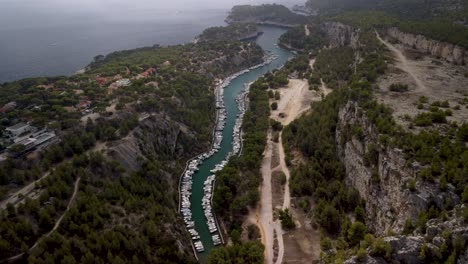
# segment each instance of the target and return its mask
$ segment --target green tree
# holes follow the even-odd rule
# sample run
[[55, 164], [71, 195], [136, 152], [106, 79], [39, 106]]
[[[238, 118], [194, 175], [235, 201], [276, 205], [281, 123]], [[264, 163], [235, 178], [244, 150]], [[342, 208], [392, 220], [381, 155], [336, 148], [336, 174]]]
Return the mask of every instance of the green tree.
[[364, 211], [361, 206], [357, 206], [354, 211], [354, 213], [356, 221], [359, 221], [365, 223], [365, 218]]
[[42, 229], [46, 229], [47, 230], [51, 228], [52, 228], [54, 220], [53, 220], [48, 211], [49, 210], [42, 208], [39, 212], [39, 225]]
[[362, 222], [357, 221], [353, 223], [348, 231], [347, 238], [351, 245], [357, 245], [364, 237], [367, 232], [367, 228], [366, 227]]
[[271, 109], [274, 111], [278, 109], [278, 105], [277, 102], [273, 102], [271, 105]]
[[288, 208], [279, 211], [279, 218], [281, 222], [282, 227], [285, 229], [294, 229], [296, 225]]

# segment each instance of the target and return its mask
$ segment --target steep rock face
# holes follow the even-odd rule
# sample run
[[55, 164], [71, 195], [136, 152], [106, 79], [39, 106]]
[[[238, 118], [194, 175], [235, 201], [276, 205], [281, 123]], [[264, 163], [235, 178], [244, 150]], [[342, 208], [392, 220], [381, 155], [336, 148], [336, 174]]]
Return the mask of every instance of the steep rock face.
[[[442, 248], [448, 245], [453, 245], [454, 240], [460, 238], [466, 241], [468, 238], [468, 227], [465, 223], [463, 217], [460, 217], [465, 206], [461, 205], [452, 210], [448, 214], [450, 220], [444, 221], [437, 219], [429, 220], [426, 226], [426, 233], [424, 234], [414, 232], [411, 236], [393, 236], [385, 237], [384, 240], [390, 244], [392, 250], [390, 259], [393, 261], [389, 262], [379, 257], [366, 256], [363, 261], [359, 261], [356, 255], [343, 263], [347, 264], [355, 264], [359, 263], [374, 264], [399, 263], [406, 263], [413, 264], [428, 263], [422, 261], [420, 257], [421, 248], [425, 244], [429, 252], [427, 257], [436, 256], [441, 252]], [[462, 264], [467, 263], [468, 257], [468, 249], [464, 254], [460, 255], [456, 264]], [[370, 253], [370, 249], [367, 249], [367, 253]]]
[[[381, 235], [390, 230], [397, 233], [401, 232], [407, 219], [416, 219], [420, 212], [428, 209], [434, 204], [443, 209], [444, 203], [449, 197], [454, 206], [459, 202], [458, 196], [451, 192], [441, 192], [436, 184], [416, 181], [416, 191], [412, 192], [406, 186], [409, 179], [416, 179], [416, 173], [420, 168], [416, 165], [408, 164], [401, 150], [389, 147], [384, 147], [378, 144], [378, 134], [376, 130], [370, 123], [361, 109], [354, 102], [350, 102], [340, 110], [336, 136], [337, 142], [341, 142], [338, 147], [338, 151], [345, 165], [347, 177], [347, 183], [355, 187], [366, 202], [366, 223], [376, 234]], [[378, 158], [375, 165], [365, 161], [367, 150], [370, 144], [377, 144], [378, 152]], [[353, 126], [362, 129], [362, 135], [358, 137], [349, 134]]]
[[202, 142], [196, 142], [195, 135], [188, 130], [184, 125], [170, 119], [169, 117], [158, 114], [150, 117], [141, 122], [137, 128], [127, 137], [114, 143], [107, 151], [107, 155], [118, 161], [125, 168], [130, 171], [137, 171], [140, 167], [143, 160], [150, 158], [154, 158], [158, 160], [175, 159], [188, 159], [192, 156], [201, 151], [208, 146]]
[[355, 49], [359, 47], [359, 30], [353, 28], [353, 27], [337, 22], [326, 22], [321, 25], [321, 29], [325, 32], [329, 40], [332, 47], [337, 47], [350, 46]]
[[417, 35], [403, 32], [396, 28], [389, 28], [387, 31], [387, 35], [391, 38], [405, 45], [440, 58], [444, 59], [452, 63], [457, 64], [468, 64], [468, 52], [463, 48], [456, 45], [431, 39], [421, 35]]

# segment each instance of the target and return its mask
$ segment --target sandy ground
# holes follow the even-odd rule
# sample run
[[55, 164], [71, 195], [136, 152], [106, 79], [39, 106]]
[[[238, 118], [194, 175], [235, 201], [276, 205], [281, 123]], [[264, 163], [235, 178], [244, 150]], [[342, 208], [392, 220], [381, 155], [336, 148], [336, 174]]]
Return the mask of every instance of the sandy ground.
[[[427, 55], [418, 53], [415, 51], [397, 44], [394, 45], [379, 38], [389, 49], [389, 55], [395, 59], [394, 65], [390, 65], [386, 75], [382, 77], [378, 80], [379, 89], [376, 93], [377, 99], [382, 102], [391, 107], [394, 111], [393, 115], [397, 122], [407, 128], [409, 124], [403, 117], [406, 115], [413, 117], [421, 112], [425, 112], [434, 101], [443, 101], [447, 100], [450, 104], [453, 115], [447, 119], [451, 121], [464, 122], [468, 119], [468, 110], [462, 101], [466, 98], [468, 101], [468, 78], [463, 75], [468, 72], [468, 67], [464, 66], [454, 65], [449, 63]], [[401, 93], [389, 91], [390, 84], [401, 83], [408, 85], [409, 91]], [[427, 97], [429, 102], [423, 106], [425, 110], [417, 109], [418, 100], [422, 96]], [[459, 110], [453, 109], [456, 105], [461, 105]]]
[[326, 87], [326, 86], [322, 81], [322, 86], [320, 87], [320, 91], [315, 91], [309, 90], [309, 86], [307, 80], [297, 79], [291, 79], [287, 87], [278, 89], [280, 93], [281, 97], [280, 101], [278, 103], [278, 109], [272, 112], [272, 118], [286, 126], [294, 120], [298, 118], [305, 112], [310, 109], [310, 103], [321, 100], [322, 94], [325, 96], [329, 94], [332, 90]]
[[271, 165], [272, 149], [271, 130], [268, 135], [268, 139], [267, 144], [265, 150], [261, 168], [261, 172], [263, 177], [263, 181], [261, 185], [261, 197], [260, 208], [259, 221], [258, 221], [261, 232], [262, 236], [262, 242], [265, 246], [265, 259], [266, 263], [273, 263], [273, 246], [274, 240], [273, 235], [275, 227], [277, 224], [273, 219], [272, 197], [271, 193], [272, 189], [271, 184]]
[[382, 43], [392, 52], [395, 57], [396, 61], [395, 66], [399, 68], [410, 75], [416, 85], [417, 89], [414, 91], [427, 91], [427, 87], [425, 85], [414, 72], [415, 72], [413, 65], [411, 65], [407, 59], [403, 54], [403, 52], [388, 42], [384, 40], [380, 37], [378, 33], [376, 33], [378, 40]]
[[[89, 117], [93, 122], [101, 116], [101, 114], [96, 112], [95, 112], [88, 114], [81, 117], [81, 123], [85, 125]], [[117, 103], [115, 102], [114, 104], [113, 102], [110, 106], [106, 107], [106, 112], [113, 113], [113, 114], [117, 112], [116, 107]]]
[[[280, 122], [284, 125], [287, 125], [300, 116], [301, 113], [310, 108], [310, 104], [317, 96], [316, 92], [309, 90], [309, 86], [307, 80], [297, 79], [290, 79], [288, 85], [284, 88], [277, 89], [280, 92], [281, 98], [278, 103], [278, 109], [272, 112], [271, 118], [272, 118]], [[283, 116], [281, 118], [280, 114]]]
[[314, 58], [309, 61], [309, 65], [313, 71], [316, 60], [315, 58]]
[[285, 247], [285, 253], [283, 257], [285, 263], [295, 263], [299, 264], [306, 263], [311, 263], [315, 260], [320, 260], [320, 232], [318, 228], [314, 229], [311, 224], [310, 215], [305, 214], [301, 209], [291, 208], [289, 209], [296, 224], [296, 229], [283, 233], [283, 239]]
[[[263, 177], [263, 181], [261, 187], [261, 199], [259, 213], [255, 215], [259, 218], [254, 220], [249, 216], [250, 222], [256, 222], [261, 230], [262, 240], [265, 246], [265, 255], [266, 263], [283, 263], [283, 259], [291, 254], [299, 254], [296, 258], [303, 259], [313, 259], [313, 244], [319, 243], [319, 236], [312, 237], [312, 233], [301, 235], [299, 233], [304, 231], [304, 229], [290, 231], [287, 236], [281, 227], [280, 221], [275, 221], [273, 217], [273, 206], [285, 209], [290, 207], [291, 202], [288, 182], [283, 186], [282, 197], [276, 193], [278, 186], [278, 179], [272, 179], [273, 175], [277, 176], [282, 171], [286, 176], [289, 181], [289, 170], [285, 163], [285, 155], [281, 139], [281, 132], [279, 135], [279, 144], [272, 141], [272, 132], [270, 131], [268, 137], [268, 142], [264, 154], [261, 171]], [[307, 80], [297, 79], [291, 79], [288, 86], [278, 89], [281, 98], [278, 102], [278, 109], [271, 112], [271, 117], [285, 125], [287, 125], [307, 111], [309, 110], [312, 102], [321, 100], [322, 94], [327, 94], [326, 86], [320, 91], [315, 91], [309, 90], [309, 86]], [[294, 249], [297, 245], [302, 245], [300, 248], [301, 253]], [[301, 222], [297, 226], [305, 226]], [[274, 233], [278, 234], [275, 241]], [[272, 191], [275, 191], [275, 195], [272, 195]]]

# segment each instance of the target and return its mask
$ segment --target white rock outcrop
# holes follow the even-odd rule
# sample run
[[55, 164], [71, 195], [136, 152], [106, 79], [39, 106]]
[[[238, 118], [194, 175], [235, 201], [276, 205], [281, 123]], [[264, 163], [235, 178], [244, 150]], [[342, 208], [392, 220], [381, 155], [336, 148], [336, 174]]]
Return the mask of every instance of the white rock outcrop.
[[464, 65], [468, 64], [468, 51], [462, 47], [450, 43], [434, 40], [426, 37], [422, 35], [418, 35], [410, 33], [402, 32], [398, 28], [392, 27], [387, 30], [387, 35], [391, 38], [405, 45], [415, 49], [419, 51], [427, 53], [433, 56], [441, 58], [455, 64]]
[[352, 27], [339, 22], [326, 22], [322, 24], [321, 29], [326, 33], [327, 37], [330, 42], [330, 47], [338, 47], [349, 46], [355, 49], [359, 47], [359, 30]]

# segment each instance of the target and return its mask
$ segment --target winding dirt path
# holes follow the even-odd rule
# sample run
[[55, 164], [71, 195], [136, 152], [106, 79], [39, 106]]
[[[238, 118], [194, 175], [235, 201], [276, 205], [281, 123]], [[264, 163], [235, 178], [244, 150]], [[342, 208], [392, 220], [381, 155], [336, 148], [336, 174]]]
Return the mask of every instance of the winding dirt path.
[[[26, 197], [32, 198], [32, 196], [36, 196], [34, 194], [40, 193], [42, 190], [36, 188], [36, 184], [45, 179], [50, 175], [54, 168], [65, 162], [67, 162], [71, 159], [65, 159], [65, 160], [57, 164], [52, 168], [48, 171], [43, 174], [40, 178], [24, 186], [12, 194], [6, 199], [0, 201], [0, 210], [4, 210], [9, 203], [13, 204], [15, 207], [22, 203]], [[107, 148], [106, 142], [97, 141], [95, 146], [85, 153], [96, 152], [101, 152]]]
[[[272, 131], [268, 132], [267, 142], [263, 156], [261, 171], [263, 179], [260, 190], [261, 194], [260, 207], [259, 212], [256, 216], [257, 220], [255, 221], [259, 227], [262, 237], [262, 242], [265, 246], [265, 261], [269, 264], [275, 263], [279, 264], [283, 262], [283, 258], [285, 250], [283, 237], [284, 233], [281, 226], [280, 222], [273, 219], [272, 179], [272, 160], [273, 152]], [[285, 125], [289, 124], [303, 113], [310, 108], [310, 104], [314, 96], [314, 92], [309, 90], [309, 86], [307, 80], [291, 79], [288, 87], [280, 90], [281, 98], [278, 104], [278, 110], [271, 113], [271, 117]], [[281, 167], [283, 171], [287, 170], [285, 173], [288, 181], [289, 179], [289, 172], [285, 163], [284, 151], [280, 140], [281, 149], [280, 153]], [[285, 183], [285, 196], [283, 208], [288, 208], [290, 204], [289, 183]], [[274, 235], [275, 231], [277, 235], [278, 254], [275, 262], [274, 260], [274, 246], [275, 240]], [[279, 117], [278, 113], [284, 113], [284, 118]]]
[[256, 221], [260, 224], [260, 228], [262, 235], [262, 241], [265, 246], [265, 260], [267, 264], [273, 263], [273, 258], [274, 230], [275, 228], [273, 218], [272, 197], [271, 174], [272, 148], [271, 131], [268, 131], [267, 143], [264, 154], [261, 169], [261, 173], [263, 177], [263, 181], [261, 185], [261, 195], [260, 208], [259, 221]]
[[[79, 185], [81, 177], [78, 177], [74, 185], [74, 191], [71, 197], [66, 209], [63, 213], [57, 220], [53, 228], [47, 233], [40, 237], [32, 247], [28, 249], [28, 253], [29, 252], [38, 246], [41, 240], [51, 235], [60, 225], [65, 215], [69, 210], [71, 206], [75, 199], [79, 189]], [[22, 253], [15, 256], [0, 261], [1, 263], [12, 262], [24, 256], [25, 253]]]
[[285, 159], [285, 153], [282, 140], [282, 132], [280, 132], [279, 137], [279, 142], [278, 146], [280, 161], [280, 165], [282, 172], [286, 175], [287, 183], [286, 185], [285, 183], [285, 189], [284, 193], [283, 206], [282, 205], [283, 210], [289, 208], [291, 203], [291, 198], [289, 186], [290, 173], [289, 169], [286, 164]]
[[[280, 132], [279, 135], [279, 139], [278, 148], [280, 164], [279, 166], [286, 177], [286, 183], [284, 186], [284, 195], [282, 208], [283, 210], [290, 207], [290, 199], [291, 201], [289, 185], [290, 173], [288, 168], [285, 162], [285, 154], [283, 145], [282, 140], [282, 132]], [[276, 264], [280, 264], [283, 262], [284, 250], [284, 244], [283, 237], [284, 233], [282, 229], [280, 224], [278, 223], [277, 233], [278, 235], [278, 240], [279, 250], [278, 257], [276, 263]]]
[[395, 66], [407, 73], [409, 74], [416, 84], [417, 90], [412, 92], [414, 92], [427, 91], [428, 89], [427, 88], [421, 80], [416, 76], [414, 72], [415, 72], [410, 64], [409, 64], [407, 59], [401, 51], [393, 45], [386, 41], [381, 38], [377, 31], [375, 31], [377, 39], [383, 44], [393, 53], [397, 60]]

